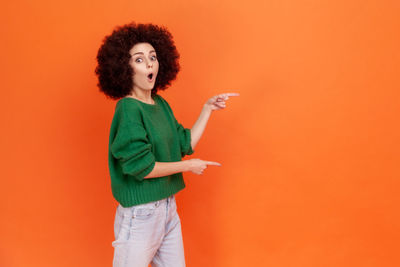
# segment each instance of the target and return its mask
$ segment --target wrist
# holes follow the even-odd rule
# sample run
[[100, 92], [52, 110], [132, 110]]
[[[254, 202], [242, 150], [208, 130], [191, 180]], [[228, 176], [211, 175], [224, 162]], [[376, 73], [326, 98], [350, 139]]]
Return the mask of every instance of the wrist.
[[190, 170], [190, 160], [184, 160], [182, 161], [183, 167], [183, 172], [191, 171]]
[[207, 113], [211, 113], [212, 111], [212, 109], [210, 105], [206, 104], [204, 104], [203, 109], [203, 111]]

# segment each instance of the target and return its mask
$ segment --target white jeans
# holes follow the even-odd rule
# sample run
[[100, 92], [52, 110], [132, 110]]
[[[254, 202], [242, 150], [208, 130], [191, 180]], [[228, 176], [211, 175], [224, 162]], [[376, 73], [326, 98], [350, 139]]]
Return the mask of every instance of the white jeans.
[[170, 197], [157, 201], [125, 208], [119, 205], [116, 212], [114, 226], [115, 241], [112, 242], [114, 249], [113, 267], [147, 267], [151, 263], [151, 267], [185, 267], [185, 261], [180, 219], [178, 214], [174, 194]]

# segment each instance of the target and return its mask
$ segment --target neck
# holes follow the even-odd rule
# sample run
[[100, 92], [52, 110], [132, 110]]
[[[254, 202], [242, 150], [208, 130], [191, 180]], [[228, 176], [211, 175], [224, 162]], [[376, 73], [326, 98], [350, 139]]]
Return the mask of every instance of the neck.
[[153, 104], [153, 100], [151, 96], [151, 91], [147, 90], [133, 89], [129, 95], [128, 96], [128, 97], [132, 97], [137, 99], [146, 103]]

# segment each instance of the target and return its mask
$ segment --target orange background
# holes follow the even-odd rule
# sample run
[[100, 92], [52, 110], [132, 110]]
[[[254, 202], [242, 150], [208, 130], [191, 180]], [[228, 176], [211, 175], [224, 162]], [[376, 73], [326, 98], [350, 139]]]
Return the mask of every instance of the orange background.
[[161, 93], [170, 103], [179, 121], [189, 129], [196, 120], [205, 101], [213, 95], [224, 92], [239, 92], [241, 96], [229, 99], [226, 110], [214, 112], [192, 158], [219, 161], [223, 167], [210, 166], [202, 176], [185, 172], [186, 189], [177, 194], [178, 210], [181, 218], [187, 266], [297, 266], [400, 266], [399, 250], [400, 226], [399, 206], [400, 200], [399, 135], [400, 5], [398, 1], [358, 0], [323, 1], [317, 0], [283, 1], [199, 1], [103, 1], [25, 1], [3, 2], [1, 13], [1, 58], [2, 184], [0, 188], [0, 266], [10, 267], [29, 266], [111, 266], [114, 215], [117, 204], [111, 194], [107, 162], [108, 136], [115, 103], [99, 92], [94, 71], [97, 51], [104, 36], [110, 34], [113, 28], [132, 21], [165, 25], [172, 33], [181, 56], [182, 69], [172, 87]]

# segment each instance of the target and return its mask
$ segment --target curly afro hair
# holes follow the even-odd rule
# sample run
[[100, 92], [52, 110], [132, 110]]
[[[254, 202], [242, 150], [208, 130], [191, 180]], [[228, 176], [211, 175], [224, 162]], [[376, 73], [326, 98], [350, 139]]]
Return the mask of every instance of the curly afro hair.
[[150, 43], [155, 49], [159, 63], [159, 69], [155, 84], [151, 94], [156, 94], [158, 90], [165, 90], [176, 77], [180, 69], [179, 60], [179, 54], [174, 44], [172, 34], [165, 28], [151, 24], [137, 24], [133, 22], [132, 23], [116, 27], [111, 35], [105, 37], [97, 55], [97, 60], [98, 64], [95, 70], [96, 75], [98, 76], [98, 86], [101, 92], [113, 99], [118, 99], [126, 96], [131, 93], [133, 86], [133, 70], [129, 63], [131, 56], [129, 52], [136, 43]]

